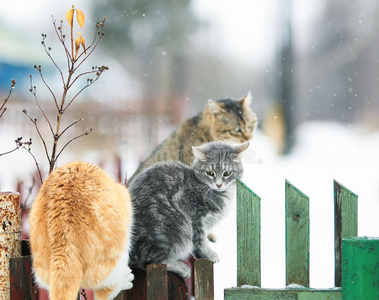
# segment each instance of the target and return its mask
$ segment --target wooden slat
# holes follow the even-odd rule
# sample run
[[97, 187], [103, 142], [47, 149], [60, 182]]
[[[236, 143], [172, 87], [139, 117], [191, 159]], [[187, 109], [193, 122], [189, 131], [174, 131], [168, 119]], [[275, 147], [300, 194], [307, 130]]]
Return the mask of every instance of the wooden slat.
[[335, 286], [340, 287], [342, 284], [341, 261], [342, 247], [342, 239], [345, 238], [356, 237], [358, 230], [357, 226], [358, 222], [358, 196], [336, 181], [334, 181], [334, 198], [335, 220]]
[[340, 288], [339, 290], [335, 290], [325, 291], [320, 290], [304, 292], [299, 292], [298, 295], [298, 300], [342, 300], [342, 291]]
[[23, 299], [28, 300], [33, 300], [33, 284], [32, 271], [31, 273], [32, 267], [31, 256], [19, 256], [21, 257], [10, 258], [9, 262], [10, 280], [10, 299], [13, 300]]
[[354, 238], [344, 238], [342, 242], [342, 275], [343, 297], [344, 300], [364, 299], [379, 299], [379, 238], [356, 237]]
[[230, 289], [225, 289], [224, 294], [224, 300], [252, 300], [250, 299], [259, 300], [271, 300], [275, 299], [286, 300], [342, 300], [342, 289], [317, 289], [319, 290], [303, 288], [305, 289], [275, 289], [253, 288], [232, 288]]
[[138, 269], [132, 269], [132, 273], [134, 274], [133, 287], [132, 289], [124, 291], [123, 294], [124, 300], [129, 300], [140, 299], [145, 300], [147, 297], [147, 293], [146, 288], [147, 290], [147, 285], [146, 281], [147, 281], [146, 275], [146, 271], [145, 271]]
[[[137, 299], [139, 300], [143, 300], [147, 299], [147, 272], [139, 269], [132, 269], [132, 273], [134, 274], [133, 287], [132, 289], [124, 291], [123, 294], [123, 300], [133, 300]], [[167, 272], [167, 282], [169, 299], [182, 300], [186, 300], [187, 290], [183, 278], [176, 274], [171, 272]]]
[[195, 295], [195, 299], [208, 300], [214, 300], [214, 288], [213, 267], [213, 263], [206, 259], [196, 259], [194, 266], [194, 281]]
[[287, 180], [285, 183], [286, 211], [286, 285], [293, 284], [298, 284], [302, 286], [309, 287], [309, 198], [289, 182]]
[[168, 300], [167, 274], [167, 266], [163, 264], [152, 264], [147, 266], [147, 300]]
[[237, 285], [239, 286], [244, 285], [261, 286], [261, 241], [260, 198], [241, 181], [237, 178], [237, 259]]

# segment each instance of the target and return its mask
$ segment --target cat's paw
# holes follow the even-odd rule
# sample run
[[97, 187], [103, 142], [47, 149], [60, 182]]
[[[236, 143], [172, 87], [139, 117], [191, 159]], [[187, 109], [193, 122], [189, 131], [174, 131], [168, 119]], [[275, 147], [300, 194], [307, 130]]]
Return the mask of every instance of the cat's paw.
[[213, 262], [214, 263], [215, 263], [219, 262], [219, 258], [216, 252], [215, 252], [211, 250], [209, 250], [206, 254], [205, 252], [204, 258], [205, 258]]
[[134, 280], [134, 276], [130, 268], [128, 267], [127, 267], [123, 281], [123, 290], [131, 289], [133, 286], [133, 285], [132, 281]]
[[173, 263], [168, 263], [167, 266], [167, 270], [173, 272], [177, 274], [183, 278], [187, 278], [191, 277], [191, 269], [185, 263], [181, 262], [177, 262]]

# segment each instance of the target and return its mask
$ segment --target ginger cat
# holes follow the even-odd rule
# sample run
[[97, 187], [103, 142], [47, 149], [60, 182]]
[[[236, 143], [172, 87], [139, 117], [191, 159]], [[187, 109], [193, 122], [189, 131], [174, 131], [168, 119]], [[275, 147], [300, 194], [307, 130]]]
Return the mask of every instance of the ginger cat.
[[47, 289], [51, 300], [76, 300], [80, 287], [93, 289], [95, 293], [95, 299], [112, 299], [118, 294], [120, 290], [132, 288], [132, 281], [134, 277], [128, 265], [129, 259], [129, 243], [131, 234], [132, 218], [132, 207], [129, 193], [127, 189], [121, 185], [116, 183], [100, 168], [85, 162], [71, 162], [57, 169], [50, 174], [41, 188], [31, 210], [30, 217], [30, 241], [35, 275], [37, 283], [42, 287]]

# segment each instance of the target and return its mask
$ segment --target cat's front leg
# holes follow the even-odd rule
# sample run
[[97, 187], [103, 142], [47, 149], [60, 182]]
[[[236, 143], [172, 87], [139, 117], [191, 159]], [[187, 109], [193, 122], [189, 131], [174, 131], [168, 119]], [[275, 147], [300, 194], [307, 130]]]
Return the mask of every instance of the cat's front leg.
[[178, 261], [165, 261], [161, 263], [168, 265], [167, 266], [167, 271], [173, 272], [177, 274], [183, 278], [189, 278], [191, 275], [191, 270], [184, 262]]
[[196, 257], [200, 258], [204, 258], [208, 259], [214, 263], [215, 263], [219, 262], [219, 258], [216, 252], [211, 249], [208, 243], [208, 239], [206, 235], [201, 229], [196, 229], [198, 230], [194, 230], [194, 235], [193, 242], [195, 250], [195, 253]]

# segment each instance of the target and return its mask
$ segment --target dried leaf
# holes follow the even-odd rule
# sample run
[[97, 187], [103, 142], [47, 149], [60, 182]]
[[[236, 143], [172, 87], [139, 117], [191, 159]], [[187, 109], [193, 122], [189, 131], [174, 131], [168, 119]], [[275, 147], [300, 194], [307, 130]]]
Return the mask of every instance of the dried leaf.
[[73, 20], [74, 12], [74, 8], [70, 9], [69, 9], [66, 14], [66, 18], [72, 28], [73, 24]]
[[77, 56], [78, 52], [80, 48], [80, 46], [82, 43], [82, 34], [80, 33], [76, 33], [80, 36], [76, 38], [75, 41], [75, 59]]
[[81, 44], [83, 48], [83, 50], [86, 56], [86, 53], [85, 40], [83, 37], [81, 40]]
[[84, 24], [85, 19], [85, 15], [84, 14], [80, 9], [76, 9], [77, 14], [77, 18], [78, 24], [79, 24], [82, 29]]

